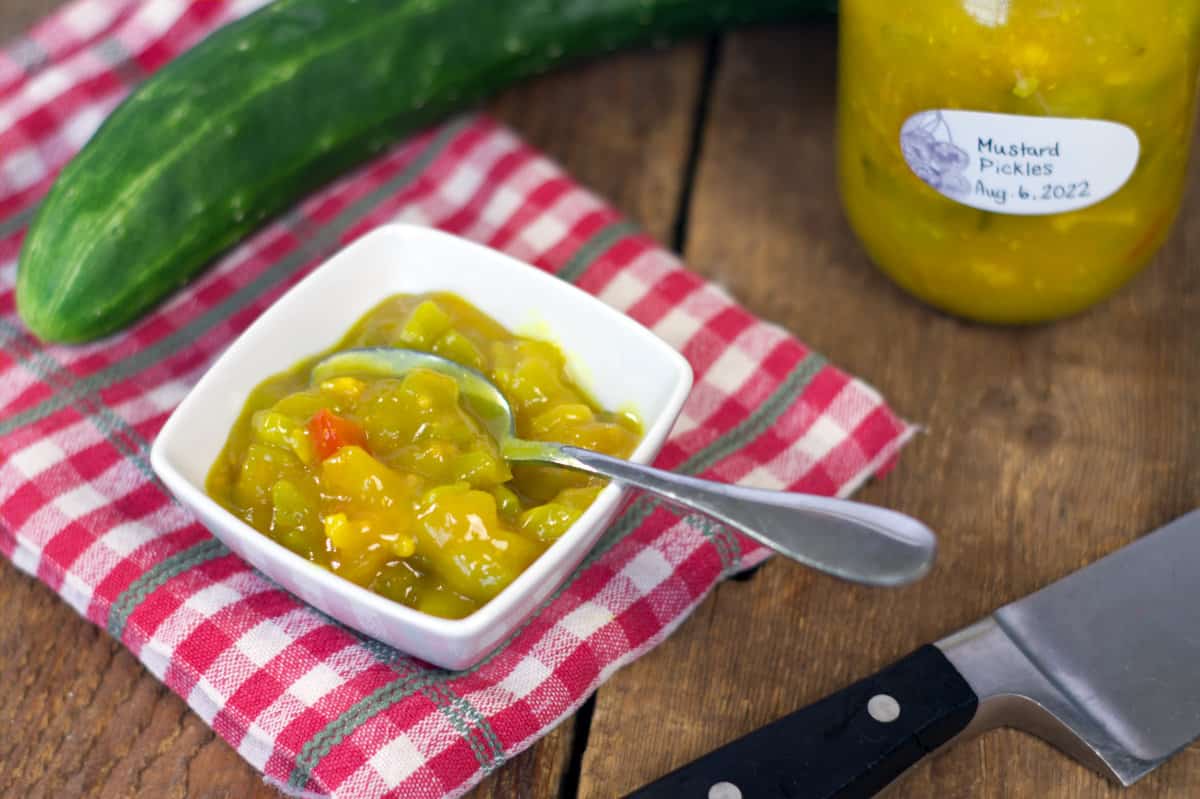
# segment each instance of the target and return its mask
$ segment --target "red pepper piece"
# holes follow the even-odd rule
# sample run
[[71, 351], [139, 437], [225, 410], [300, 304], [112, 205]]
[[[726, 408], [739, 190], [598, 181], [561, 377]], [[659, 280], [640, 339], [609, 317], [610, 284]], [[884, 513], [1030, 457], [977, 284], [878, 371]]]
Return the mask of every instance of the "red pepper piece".
[[366, 448], [367, 442], [365, 432], [357, 423], [333, 413], [327, 409], [321, 409], [309, 421], [308, 430], [317, 455], [322, 461], [344, 446], [355, 445]]

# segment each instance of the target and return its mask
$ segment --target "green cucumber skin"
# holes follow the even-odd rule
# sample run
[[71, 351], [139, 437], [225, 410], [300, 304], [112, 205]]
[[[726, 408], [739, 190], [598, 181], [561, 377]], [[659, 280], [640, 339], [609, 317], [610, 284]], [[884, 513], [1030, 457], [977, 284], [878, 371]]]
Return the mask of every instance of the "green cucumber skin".
[[830, 0], [280, 0], [218, 31], [149, 78], [120, 105], [58, 177], [31, 224], [20, 257], [16, 290], [17, 311], [42, 340], [70, 343], [93, 341], [130, 325], [197, 274], [217, 256], [303, 196], [399, 139], [517, 80], [569, 60], [636, 45], [714, 32], [729, 26], [799, 18], [830, 10]]

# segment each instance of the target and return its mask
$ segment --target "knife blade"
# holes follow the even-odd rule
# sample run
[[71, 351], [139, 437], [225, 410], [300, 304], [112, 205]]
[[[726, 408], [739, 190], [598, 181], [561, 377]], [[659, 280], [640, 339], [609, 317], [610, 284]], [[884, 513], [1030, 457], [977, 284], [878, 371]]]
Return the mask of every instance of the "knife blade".
[[1121, 784], [1130, 785], [1200, 737], [1200, 511], [1195, 510], [1131, 544], [933, 644], [925, 646], [874, 675], [726, 745], [630, 794], [630, 799], [793, 799], [850, 799], [873, 796], [931, 752], [994, 727], [1009, 726], [1032, 732]]

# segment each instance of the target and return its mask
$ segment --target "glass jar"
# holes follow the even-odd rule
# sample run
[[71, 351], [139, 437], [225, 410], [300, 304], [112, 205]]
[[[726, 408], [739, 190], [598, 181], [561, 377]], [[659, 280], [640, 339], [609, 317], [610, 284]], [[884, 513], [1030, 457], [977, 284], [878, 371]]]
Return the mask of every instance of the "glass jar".
[[1112, 293], [1145, 265], [1164, 239], [1181, 202], [1192, 131], [1200, 44], [1200, 0], [841, 0], [840, 22], [838, 140], [840, 189], [848, 219], [874, 261], [904, 289], [935, 306], [964, 317], [995, 323], [1037, 322], [1078, 312]]

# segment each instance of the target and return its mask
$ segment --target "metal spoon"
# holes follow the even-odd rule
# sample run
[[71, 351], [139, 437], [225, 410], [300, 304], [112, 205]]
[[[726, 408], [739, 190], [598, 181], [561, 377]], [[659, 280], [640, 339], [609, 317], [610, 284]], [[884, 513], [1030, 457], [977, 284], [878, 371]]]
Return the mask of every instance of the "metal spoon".
[[343, 351], [322, 359], [311, 372], [316, 381], [351, 375], [395, 377], [421, 367], [453, 377], [459, 386], [461, 399], [489, 430], [506, 460], [553, 464], [612, 479], [654, 493], [675, 504], [703, 513], [795, 560], [844, 579], [872, 585], [896, 586], [921, 578], [932, 565], [937, 539], [925, 525], [898, 512], [850, 501], [805, 494], [754, 489], [684, 476], [571, 446], [516, 438], [513, 412], [500, 390], [483, 374], [436, 355], [398, 348], [374, 348]]

